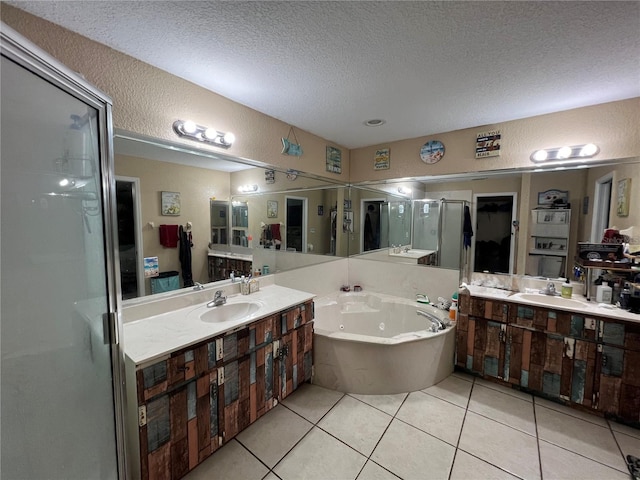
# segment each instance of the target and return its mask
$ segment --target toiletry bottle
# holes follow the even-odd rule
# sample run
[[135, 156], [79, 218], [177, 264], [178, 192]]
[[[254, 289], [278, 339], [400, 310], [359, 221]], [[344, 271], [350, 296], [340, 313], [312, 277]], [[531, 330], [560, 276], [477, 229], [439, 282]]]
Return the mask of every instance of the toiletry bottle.
[[458, 293], [454, 292], [452, 296], [452, 301], [451, 305], [449, 309], [449, 318], [452, 322], [457, 320], [458, 300]]
[[573, 288], [568, 278], [567, 278], [565, 283], [562, 285], [561, 292], [561, 296], [564, 298], [570, 299], [572, 295], [572, 290]]
[[626, 310], [629, 308], [630, 289], [628, 283], [625, 283], [624, 287], [620, 295], [620, 308]]
[[612, 288], [606, 284], [602, 284], [597, 286], [596, 291], [596, 301], [599, 303], [611, 303], [612, 293]]

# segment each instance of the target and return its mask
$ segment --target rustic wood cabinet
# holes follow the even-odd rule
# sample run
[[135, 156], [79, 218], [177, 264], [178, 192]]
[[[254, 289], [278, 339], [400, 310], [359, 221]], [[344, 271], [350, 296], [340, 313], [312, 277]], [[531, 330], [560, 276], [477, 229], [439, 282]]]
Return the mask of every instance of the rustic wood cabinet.
[[230, 258], [221, 256], [209, 255], [208, 258], [208, 271], [209, 281], [214, 282], [229, 279], [232, 272], [238, 277], [242, 275], [249, 276], [252, 272], [252, 261], [238, 258]]
[[181, 478], [306, 381], [311, 379], [313, 322], [313, 302], [309, 301], [221, 335], [173, 353], [168, 358], [136, 370], [140, 464], [140, 478], [145, 479], [174, 479]]
[[501, 382], [505, 382], [540, 396], [584, 408], [636, 426], [640, 426], [640, 324], [534, 306], [461, 295], [456, 344], [456, 364], [458, 368]]

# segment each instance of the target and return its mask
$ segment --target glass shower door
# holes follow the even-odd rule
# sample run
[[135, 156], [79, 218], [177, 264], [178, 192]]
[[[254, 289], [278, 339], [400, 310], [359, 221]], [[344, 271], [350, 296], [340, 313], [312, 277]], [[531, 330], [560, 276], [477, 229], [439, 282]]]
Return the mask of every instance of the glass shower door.
[[37, 57], [29, 57], [21, 43], [8, 43], [3, 31], [1, 69], [1, 203], [2, 233], [0, 254], [1, 276], [1, 461], [3, 478], [107, 479], [118, 478], [117, 427], [113, 379], [117, 368], [113, 368], [112, 345], [105, 337], [104, 318], [115, 311], [113, 274], [109, 274], [109, 233], [104, 221], [103, 174], [109, 151], [103, 146], [109, 126], [108, 107], [80, 87], [74, 91], [73, 80], [59, 76], [59, 71]]

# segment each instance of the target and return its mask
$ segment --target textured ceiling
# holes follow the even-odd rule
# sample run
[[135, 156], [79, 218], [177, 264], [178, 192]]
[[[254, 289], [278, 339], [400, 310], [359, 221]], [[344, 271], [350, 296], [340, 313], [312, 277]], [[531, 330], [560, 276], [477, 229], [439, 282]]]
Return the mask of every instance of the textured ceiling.
[[[640, 2], [609, 2], [501, 2], [419, 2], [387, 1], [383, 2], [171, 1], [25, 1], [5, 2], [63, 26], [254, 109], [349, 148], [359, 147], [487, 124], [640, 96]], [[364, 126], [365, 119], [382, 118], [387, 123], [375, 128]]]

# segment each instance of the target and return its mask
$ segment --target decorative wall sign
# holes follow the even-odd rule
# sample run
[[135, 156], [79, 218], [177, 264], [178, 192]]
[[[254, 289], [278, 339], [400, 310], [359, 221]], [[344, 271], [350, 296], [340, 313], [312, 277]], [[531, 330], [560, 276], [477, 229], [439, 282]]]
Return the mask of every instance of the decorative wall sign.
[[[301, 156], [303, 153], [302, 147], [299, 143], [294, 131], [293, 127], [290, 127], [287, 137], [282, 138], [283, 149], [281, 153], [285, 155], [296, 156]], [[289, 137], [293, 135], [295, 143], [291, 141]]]
[[161, 194], [161, 214], [167, 216], [179, 216], [181, 211], [180, 192], [166, 192], [162, 191]]
[[144, 277], [147, 278], [155, 277], [159, 276], [158, 257], [144, 257]]
[[292, 181], [296, 180], [299, 174], [300, 173], [296, 170], [290, 169], [287, 170], [287, 174], [286, 176], [288, 180]]
[[542, 206], [558, 204], [568, 204], [568, 199], [569, 191], [563, 191], [552, 189], [546, 191], [538, 193], [538, 205]]
[[265, 183], [267, 184], [271, 184], [275, 183], [275, 170], [265, 170]]
[[341, 150], [337, 148], [330, 146], [326, 146], [326, 171], [333, 173], [341, 174], [342, 171], [341, 166]]
[[277, 218], [278, 214], [278, 202], [273, 200], [267, 200], [267, 218]]
[[486, 132], [478, 133], [476, 143], [476, 149], [475, 158], [481, 158], [498, 156], [500, 155], [501, 133], [499, 129]]
[[618, 181], [617, 192], [617, 205], [616, 212], [618, 217], [625, 217], [629, 215], [629, 205], [631, 185], [631, 178], [626, 178]]
[[445, 148], [442, 142], [436, 140], [432, 140], [425, 143], [421, 148], [420, 153], [420, 157], [422, 161], [428, 164], [432, 164], [436, 163], [442, 159], [445, 153]]
[[384, 149], [376, 150], [374, 157], [374, 170], [390, 169], [390, 151], [389, 147]]

